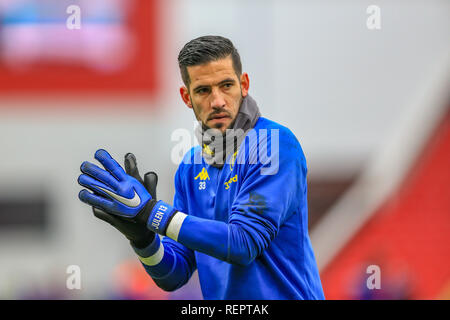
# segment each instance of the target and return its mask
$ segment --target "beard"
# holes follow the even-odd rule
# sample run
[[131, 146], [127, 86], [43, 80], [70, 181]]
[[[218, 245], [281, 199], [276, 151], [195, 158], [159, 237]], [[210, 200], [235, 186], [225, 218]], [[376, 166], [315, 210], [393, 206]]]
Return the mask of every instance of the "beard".
[[[194, 114], [198, 122], [200, 122], [203, 130], [205, 131], [210, 129], [215, 130], [219, 130], [219, 132], [222, 128], [223, 124], [219, 123], [212, 127], [207, 125], [200, 119], [198, 114], [196, 111], [196, 106], [193, 102], [191, 98], [190, 99], [191, 103], [193, 107]], [[239, 100], [238, 105], [239, 106], [238, 111], [230, 123], [225, 129], [222, 135], [225, 135], [226, 130], [228, 129], [232, 129], [236, 121], [237, 116], [239, 112], [239, 110], [243, 100], [242, 94], [241, 90], [241, 95]], [[216, 110], [208, 116], [207, 120], [208, 119], [215, 114], [224, 113], [225, 113], [229, 114], [230, 113], [222, 108], [217, 110]]]

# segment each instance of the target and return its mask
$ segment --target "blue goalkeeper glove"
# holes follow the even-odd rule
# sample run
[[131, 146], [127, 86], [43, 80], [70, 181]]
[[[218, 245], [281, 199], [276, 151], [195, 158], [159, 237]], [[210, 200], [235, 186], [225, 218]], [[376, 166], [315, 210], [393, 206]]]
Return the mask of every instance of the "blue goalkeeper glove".
[[[123, 234], [135, 248], [144, 248], [151, 244], [154, 239], [155, 233], [147, 228], [146, 224], [137, 223], [131, 219], [118, 216], [109, 213], [101, 209], [92, 206], [94, 216], [110, 224]], [[124, 158], [125, 172], [136, 179], [145, 186], [146, 190], [150, 193], [151, 197], [156, 200], [156, 188], [158, 180], [158, 175], [154, 172], [147, 172], [144, 176], [143, 180], [137, 167], [136, 157], [131, 153], [127, 153]]]
[[83, 173], [78, 177], [78, 183], [94, 193], [90, 193], [87, 189], [79, 192], [79, 199], [83, 202], [112, 214], [131, 220], [139, 224], [144, 225], [150, 230], [158, 233], [164, 235], [171, 219], [177, 211], [173, 207], [162, 201], [156, 201], [150, 194], [139, 180], [127, 174], [119, 164], [111, 157], [107, 151], [101, 149], [96, 151], [95, 157], [103, 166], [107, 170], [104, 170], [89, 162], [83, 162], [80, 168]]

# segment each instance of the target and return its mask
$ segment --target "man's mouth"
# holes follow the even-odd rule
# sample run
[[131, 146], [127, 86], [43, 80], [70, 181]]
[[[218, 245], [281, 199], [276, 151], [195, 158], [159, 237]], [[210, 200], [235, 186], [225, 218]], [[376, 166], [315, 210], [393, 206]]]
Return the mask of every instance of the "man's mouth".
[[230, 117], [228, 114], [224, 113], [221, 113], [214, 115], [209, 119], [212, 120], [218, 120], [227, 118], [231, 118]]

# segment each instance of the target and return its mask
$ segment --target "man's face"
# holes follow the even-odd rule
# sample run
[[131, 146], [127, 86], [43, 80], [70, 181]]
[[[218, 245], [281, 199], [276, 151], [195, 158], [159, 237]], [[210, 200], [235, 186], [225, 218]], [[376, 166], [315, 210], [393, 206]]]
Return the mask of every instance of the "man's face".
[[183, 100], [189, 108], [192, 108], [196, 117], [205, 127], [219, 129], [223, 134], [226, 129], [231, 127], [238, 113], [242, 100], [248, 93], [249, 82], [247, 73], [244, 73], [238, 78], [233, 67], [231, 56], [226, 58], [200, 65], [187, 67], [191, 82], [189, 88], [183, 87], [179, 89]]

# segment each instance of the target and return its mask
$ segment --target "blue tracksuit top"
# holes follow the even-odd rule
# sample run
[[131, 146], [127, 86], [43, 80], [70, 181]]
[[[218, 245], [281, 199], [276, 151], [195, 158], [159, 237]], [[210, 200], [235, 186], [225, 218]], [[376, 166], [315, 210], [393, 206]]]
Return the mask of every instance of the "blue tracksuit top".
[[203, 298], [209, 299], [325, 299], [315, 258], [308, 233], [307, 176], [306, 160], [299, 142], [289, 129], [264, 117], [260, 117], [251, 133], [246, 136], [237, 153], [229, 156], [225, 165], [220, 169], [206, 164], [201, 155], [201, 146], [194, 147], [186, 154], [175, 175], [175, 185], [174, 208], [189, 215], [181, 227], [177, 242], [165, 236], [161, 242], [165, 249], [164, 258], [159, 266], [144, 266], [159, 286], [167, 290], [174, 290], [185, 284], [197, 267]]

